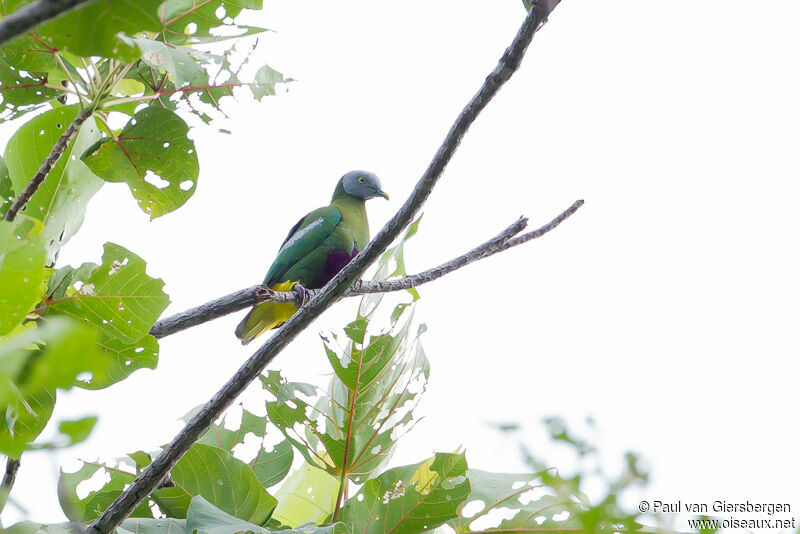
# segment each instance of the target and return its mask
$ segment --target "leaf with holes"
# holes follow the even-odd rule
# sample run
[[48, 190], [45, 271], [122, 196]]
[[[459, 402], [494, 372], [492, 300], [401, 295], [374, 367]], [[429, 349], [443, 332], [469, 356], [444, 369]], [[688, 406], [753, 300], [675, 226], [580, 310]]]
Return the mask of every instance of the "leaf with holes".
[[453, 454], [437, 453], [433, 459], [421, 463], [392, 469], [365, 483], [357, 495], [347, 500], [341, 511], [340, 519], [353, 525], [353, 533], [382, 534], [389, 532], [400, 534], [416, 534], [432, 530], [457, 516], [459, 507], [470, 494], [470, 482], [466, 479], [467, 465], [463, 454]]
[[[350, 330], [348, 342], [339, 356], [331, 343], [325, 343], [325, 351], [335, 372], [329, 390], [333, 399], [328, 409], [331, 419], [343, 424], [326, 426], [326, 432], [346, 446], [346, 454], [340, 459], [332, 454], [339, 467], [343, 467], [357, 483], [374, 473], [388, 462], [398, 439], [415, 424], [413, 412], [426, 388], [430, 370], [428, 361], [420, 341], [421, 328], [415, 336], [410, 336], [409, 332], [413, 317], [413, 305], [404, 308], [402, 319], [394, 322], [392, 331], [369, 336], [367, 342], [357, 342], [364, 339], [365, 333], [358, 328]], [[362, 317], [350, 325], [366, 320]]]
[[[243, 9], [261, 10], [262, 6], [262, 0], [207, 0], [200, 2], [196, 0], [166, 0], [159, 12], [161, 20], [161, 26], [160, 33], [164, 40], [171, 43], [184, 44], [192, 42], [205, 42], [209, 40], [218, 40], [220, 35], [239, 36], [245, 34], [256, 33], [263, 30], [259, 28], [238, 27], [233, 20]], [[224, 30], [211, 31], [219, 28]]]
[[[48, 262], [52, 263], [59, 248], [76, 233], [82, 224], [87, 204], [103, 184], [75, 155], [79, 155], [100, 138], [94, 119], [90, 117], [53, 167], [40, 187], [32, 197], [23, 213], [44, 223], [45, 228], [42, 234], [48, 253]], [[5, 156], [11, 182], [15, 191], [22, 191], [36, 173], [60, 137], [79, 112], [75, 105], [56, 108], [34, 117], [14, 133], [6, 147]]]
[[0, 342], [0, 411], [4, 416], [0, 421], [0, 452], [16, 456], [41, 432], [49, 419], [56, 399], [55, 389], [69, 389], [76, 385], [76, 378], [85, 373], [96, 373], [102, 369], [105, 362], [96, 347], [96, 336], [93, 329], [70, 319], [56, 317], [44, 323], [22, 329]]
[[158, 348], [156, 341], [148, 332], [170, 301], [163, 291], [163, 282], [146, 274], [145, 263], [141, 258], [124, 248], [108, 242], [104, 248], [102, 265], [86, 264], [74, 270], [62, 297], [47, 302], [43, 317], [64, 316], [73, 317], [90, 324], [98, 330], [98, 345], [106, 356], [107, 366], [84, 387], [101, 388], [121, 380], [137, 369], [144, 367], [154, 368], [157, 362]]
[[190, 53], [191, 49], [183, 47], [178, 47], [155, 40], [138, 37], [136, 38], [124, 38], [125, 42], [137, 47], [140, 51], [142, 60], [146, 65], [169, 74], [176, 88], [181, 88], [187, 85], [196, 86], [208, 86], [208, 75], [199, 62]]
[[168, 109], [152, 106], [139, 111], [116, 138], [105, 140], [84, 155], [83, 159], [92, 171], [107, 181], [127, 183], [142, 210], [156, 218], [183, 205], [195, 191], [199, 169], [194, 144], [187, 136], [189, 127], [178, 115]]
[[267, 417], [257, 415], [243, 408], [238, 426], [234, 424], [229, 426], [236, 426], [235, 429], [226, 428], [226, 423], [215, 423], [199, 438], [197, 442], [221, 448], [232, 453], [234, 448], [244, 443], [246, 435], [251, 434], [261, 439], [261, 445], [256, 455], [248, 464], [256, 475], [264, 488], [273, 486], [285, 478], [291, 467], [293, 459], [293, 448], [288, 441], [282, 441], [277, 444], [269, 451], [264, 448], [265, 439], [267, 434]]
[[[575, 527], [572, 520], [585, 504], [585, 497], [572, 491], [565, 494], [563, 485], [556, 486], [551, 480], [558, 480], [556, 475], [544, 473], [518, 474], [494, 473], [471, 469], [466, 473], [471, 485], [471, 492], [465, 503], [459, 507], [458, 516], [448, 523], [458, 533], [481, 531], [489, 533], [520, 529], [530, 532], [542, 531], [548, 532]], [[509, 518], [501, 516], [494, 518], [490, 514], [499, 510], [509, 512], [513, 517]]]
[[43, 279], [45, 275], [45, 263], [47, 256], [42, 235], [43, 227], [39, 221], [20, 215], [13, 222], [0, 221], [0, 286], [3, 290], [0, 294], [0, 335], [7, 334], [23, 321], [43, 294]]
[[25, 70], [0, 59], [0, 95], [2, 99], [2, 111], [0, 111], [0, 121], [7, 121], [44, 106], [47, 102], [57, 97], [62, 92], [46, 87], [48, 78], [46, 73], [42, 72]]
[[[57, 68], [58, 64], [55, 57], [56, 50], [51, 49], [42, 43], [33, 32], [27, 32], [0, 46], [0, 60], [21, 70], [44, 72]], [[32, 0], [6, 0], [0, 3], [0, 16], [4, 17]]]
[[[74, 473], [67, 473], [62, 470], [59, 477], [58, 486], [58, 498], [63, 512], [71, 521], [84, 522], [92, 521], [100, 516], [108, 507], [136, 477], [130, 464], [105, 465], [100, 463], [84, 461], [82, 467]], [[79, 485], [87, 485], [90, 479], [97, 480], [107, 479], [105, 483], [99, 488], [90, 492], [83, 498], [78, 497]], [[131, 513], [129, 517], [152, 518], [153, 516], [145, 500]]]

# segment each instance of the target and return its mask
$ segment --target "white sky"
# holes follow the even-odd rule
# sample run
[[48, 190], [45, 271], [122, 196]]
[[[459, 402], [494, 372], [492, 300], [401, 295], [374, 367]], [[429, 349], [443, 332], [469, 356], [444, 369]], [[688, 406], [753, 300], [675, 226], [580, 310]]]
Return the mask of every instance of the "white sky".
[[[407, 463], [464, 445], [471, 466], [497, 471], [522, 469], [515, 440], [492, 432], [491, 422], [521, 422], [529, 429], [521, 436], [536, 453], [558, 463], [564, 455], [542, 439], [540, 418], [556, 414], [578, 422], [588, 415], [596, 419], [608, 469], [615, 470], [625, 449], [641, 451], [652, 471], [652, 484], [628, 496], [631, 506], [642, 500], [787, 502], [800, 511], [797, 408], [800, 278], [797, 146], [800, 142], [799, 2], [792, 0], [697, 0], [693, 2], [564, 0], [532, 45], [520, 71], [477, 121], [427, 204], [421, 230], [407, 249], [409, 271], [423, 270], [468, 250], [525, 214], [537, 227], [581, 197], [587, 203], [570, 221], [544, 238], [469, 267], [421, 289], [419, 315], [429, 324], [424, 343], [433, 368], [422, 421], [400, 446], [394, 464]], [[305, 212], [327, 203], [336, 180], [345, 170], [364, 168], [378, 173], [393, 200], [369, 202], [373, 233], [406, 198], [458, 112], [493, 67], [525, 15], [519, 0], [447, 0], [299, 2], [270, 1], [258, 20], [277, 31], [262, 38], [261, 51], [272, 66], [297, 79], [288, 92], [260, 103], [229, 105], [231, 136], [196, 130], [201, 172], [197, 192], [185, 207], [149, 224], [123, 185], [108, 185], [91, 203], [83, 229], [62, 252], [62, 262], [98, 261], [104, 241], [117, 241], [148, 261], [148, 273], [165, 279], [173, 313], [260, 281], [290, 226]], [[54, 419], [97, 413], [101, 418], [90, 441], [65, 452], [25, 456], [14, 495], [37, 521], [61, 520], [55, 492], [55, 467], [75, 457], [108, 458], [168, 442], [180, 416], [212, 395], [252, 351], [233, 338], [237, 314], [163, 340], [158, 371], [143, 370], [106, 391], [63, 394]], [[326, 384], [328, 369], [317, 335], [352, 319], [357, 301], [349, 300], [329, 311], [273, 364], [294, 380]]]

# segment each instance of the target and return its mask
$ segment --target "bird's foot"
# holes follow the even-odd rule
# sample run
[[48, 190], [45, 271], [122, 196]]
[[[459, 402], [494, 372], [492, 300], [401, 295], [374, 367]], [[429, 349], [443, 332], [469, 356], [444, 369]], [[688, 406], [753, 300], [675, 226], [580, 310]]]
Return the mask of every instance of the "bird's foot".
[[292, 291], [297, 295], [295, 302], [298, 306], [298, 308], [303, 307], [310, 300], [312, 296], [309, 290], [308, 290], [299, 283], [297, 283], [292, 287]]

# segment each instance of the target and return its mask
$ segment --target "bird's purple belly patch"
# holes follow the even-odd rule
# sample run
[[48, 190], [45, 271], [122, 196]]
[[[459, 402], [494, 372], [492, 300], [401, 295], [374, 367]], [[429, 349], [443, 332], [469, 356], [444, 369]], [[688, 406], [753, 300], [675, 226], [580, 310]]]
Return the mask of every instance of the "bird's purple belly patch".
[[340, 271], [358, 254], [358, 250], [354, 248], [352, 254], [348, 254], [344, 249], [333, 249], [328, 255], [324, 264], [322, 275], [316, 280], [312, 288], [320, 288], [326, 284], [329, 281]]

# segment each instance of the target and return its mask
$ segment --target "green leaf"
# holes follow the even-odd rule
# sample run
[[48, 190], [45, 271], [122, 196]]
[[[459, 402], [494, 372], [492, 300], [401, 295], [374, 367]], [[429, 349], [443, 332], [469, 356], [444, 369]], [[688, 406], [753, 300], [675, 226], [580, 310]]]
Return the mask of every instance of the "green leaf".
[[80, 419], [60, 422], [58, 428], [59, 432], [70, 438], [70, 445], [86, 440], [93, 429], [97, 421], [97, 417], [93, 416], [89, 416]]
[[[160, 13], [162, 26], [161, 34], [168, 42], [182, 44], [195, 41], [201, 41], [219, 34], [230, 35], [248, 33], [246, 28], [237, 32], [238, 27], [232, 20], [244, 9], [253, 9], [260, 10], [262, 6], [262, 0], [209, 0], [199, 3], [194, 0], [166, 0]], [[225, 27], [225, 31], [212, 32], [211, 29]]]
[[291, 468], [293, 459], [293, 446], [287, 441], [281, 441], [270, 451], [260, 448], [256, 457], [249, 464], [264, 488], [268, 488], [276, 484], [285, 478]]
[[0, 157], [0, 217], [4, 216], [8, 208], [13, 202], [16, 197], [13, 189], [13, 185], [8, 174], [8, 170], [4, 158]]
[[368, 534], [382, 534], [386, 532], [401, 534], [411, 534], [429, 531], [456, 517], [460, 506], [470, 494], [470, 482], [464, 476], [466, 472], [466, 461], [463, 454], [451, 454], [437, 453], [433, 459], [418, 464], [392, 469], [374, 479], [367, 481], [356, 496], [347, 500], [339, 515], [343, 521], [352, 523], [354, 532]]
[[98, 343], [99, 347], [105, 356], [108, 363], [102, 371], [93, 375], [91, 382], [81, 385], [86, 389], [102, 389], [126, 378], [134, 371], [143, 368], [156, 369], [159, 353], [159, 345], [157, 339], [148, 334], [134, 343], [126, 342], [121, 339], [104, 333], [100, 333]]
[[[186, 519], [176, 519], [167, 517], [155, 519], [149, 518], [127, 518], [116, 531], [117, 534], [190, 534], [186, 529]], [[54, 534], [49, 531], [48, 534]], [[69, 534], [76, 534], [72, 532]]]
[[82, 386], [91, 389], [103, 388], [127, 377], [134, 371], [141, 368], [155, 368], [158, 356], [158, 344], [156, 339], [149, 335], [149, 331], [169, 303], [169, 299], [162, 289], [164, 284], [161, 280], [149, 277], [145, 271], [145, 261], [126, 249], [112, 243], [107, 243], [104, 248], [102, 265], [86, 264], [70, 272], [58, 271], [54, 274], [70, 282], [61, 281], [59, 285], [70, 284], [62, 296], [50, 302], [43, 317], [69, 316], [90, 324], [98, 330], [97, 345], [105, 356], [106, 366], [93, 375], [92, 380]]
[[105, 243], [101, 266], [90, 265], [90, 270], [75, 270], [86, 275], [73, 277], [71, 284], [64, 297], [49, 304], [45, 315], [66, 315], [83, 320], [93, 325], [102, 333], [126, 342], [136, 343], [148, 334], [154, 323], [169, 303], [168, 297], [163, 291], [164, 281], [146, 275], [146, 263], [141, 258], [125, 248], [113, 243]]
[[275, 95], [275, 85], [286, 81], [281, 73], [273, 69], [266, 64], [257, 70], [254, 80], [254, 83], [250, 85], [253, 96], [258, 100], [266, 96], [270, 96]]
[[14, 407], [9, 406], [5, 408], [2, 421], [0, 421], [0, 452], [14, 458], [18, 458], [27, 447], [28, 443], [32, 442], [44, 429], [52, 414], [56, 399], [55, 389], [42, 389], [32, 392], [22, 392], [19, 403]]
[[[58, 483], [58, 497], [63, 512], [71, 521], [84, 522], [92, 521], [100, 516], [121, 493], [125, 487], [135, 479], [135, 475], [117, 468], [97, 463], [84, 462], [82, 467], [74, 473], [65, 473], [62, 469]], [[78, 497], [77, 488], [79, 484], [94, 477], [105, 476], [109, 476], [109, 481], [99, 489], [91, 492], [83, 499]], [[130, 517], [141, 517], [152, 518], [152, 514], [145, 500], [134, 510]]]
[[58, 67], [56, 56], [57, 51], [48, 47], [36, 39], [32, 33], [27, 33], [0, 47], [0, 60], [16, 68], [30, 72], [45, 73]]
[[[471, 492], [466, 503], [481, 502], [484, 508], [477, 512], [472, 511], [469, 517], [464, 517], [464, 507], [459, 507], [458, 516], [448, 523], [458, 533], [480, 530], [488, 533], [497, 532], [505, 532], [509, 529], [520, 529], [533, 532], [540, 530], [547, 532], [563, 528], [576, 527], [570, 521], [581, 507], [581, 502], [568, 496], [564, 496], [550, 487], [542, 478], [542, 473], [518, 474], [493, 473], [471, 469], [466, 473], [471, 485]], [[490, 527], [475, 528], [472, 524], [481, 525], [490, 511], [501, 507], [519, 511], [510, 519], [504, 519]]]
[[232, 453], [236, 446], [244, 443], [246, 435], [252, 434], [261, 439], [261, 446], [256, 455], [248, 464], [256, 475], [263, 487], [268, 488], [283, 480], [290, 470], [293, 459], [293, 446], [287, 441], [281, 441], [269, 451], [264, 449], [264, 444], [267, 433], [267, 421], [266, 417], [253, 414], [247, 410], [243, 409], [240, 423], [236, 429], [228, 429], [224, 423], [214, 424], [199, 438], [197, 442], [221, 448]]
[[51, 48], [66, 49], [80, 56], [119, 57], [129, 61], [137, 58], [137, 50], [124, 42], [119, 34], [133, 35], [145, 31], [157, 31], [162, 27], [157, 13], [162, 0], [116, 0], [112, 1], [94, 1], [40, 26], [36, 32], [41, 40]]
[[125, 42], [137, 47], [140, 51], [142, 61], [147, 65], [161, 71], [166, 71], [172, 79], [176, 88], [181, 88], [187, 85], [198, 86], [208, 85], [208, 75], [197, 60], [190, 54], [191, 48], [178, 47], [159, 41], [143, 38], [124, 38]]
[[187, 138], [188, 126], [176, 113], [160, 107], [153, 106], [140, 110], [116, 138], [105, 140], [99, 147], [85, 155], [83, 159], [92, 171], [107, 181], [127, 183], [142, 210], [154, 219], [183, 205], [194, 192], [199, 171], [198, 162], [193, 142]]
[[0, 120], [7, 121], [39, 108], [62, 93], [46, 87], [48, 80], [46, 74], [42, 72], [30, 71], [23, 69], [0, 59], [0, 95], [2, 99], [3, 110], [0, 114]]
[[241, 519], [258, 524], [265, 523], [278, 502], [262, 486], [255, 474], [249, 466], [231, 455], [228, 451], [197, 442], [183, 457], [171, 471], [173, 481], [176, 487], [193, 496], [201, 495], [216, 507]]
[[[79, 375], [98, 372], [105, 363], [96, 348], [96, 337], [93, 329], [65, 318], [54, 318], [36, 327], [27, 328], [5, 339], [0, 346], [0, 410], [4, 416], [0, 424], [0, 452], [17, 456], [27, 444], [38, 436], [48, 421], [54, 405], [56, 388], [69, 389], [74, 386]], [[68, 424], [63, 430], [75, 433], [71, 437], [80, 438], [80, 428]], [[84, 422], [84, 431], [88, 423]]]
[[13, 222], [0, 221], [0, 285], [3, 289], [0, 295], [0, 335], [9, 333], [24, 320], [26, 316], [40, 299], [43, 293], [43, 279], [45, 275], [45, 264], [47, 255], [41, 235], [43, 228], [40, 222], [19, 214]]
[[278, 520], [282, 524], [294, 527], [310, 522], [320, 523], [326, 520], [332, 513], [334, 509], [340, 481], [335, 477], [322, 470], [305, 462], [301, 467], [294, 471], [279, 488], [276, 493], [278, 504], [273, 514], [273, 518]]
[[32, 450], [46, 450], [71, 446], [86, 440], [91, 433], [97, 421], [97, 416], [89, 416], [75, 420], [66, 420], [58, 423], [58, 429], [59, 435], [54, 441], [44, 442], [37, 442], [27, 447]]
[[[94, 119], [90, 118], [83, 125], [80, 131], [53, 167], [40, 187], [32, 197], [23, 213], [44, 223], [45, 228], [42, 234], [48, 253], [48, 262], [52, 263], [58, 250], [81, 226], [88, 202], [103, 184], [74, 154], [80, 155], [91, 145], [100, 138]], [[77, 105], [56, 108], [38, 115], [17, 130], [7, 144], [5, 154], [9, 175], [14, 191], [22, 191], [36, 173], [62, 134], [78, 113]]]
[[273, 532], [279, 532], [283, 534], [349, 534], [347, 529], [341, 522], [322, 526], [309, 524], [291, 530], [283, 529], [275, 531], [264, 528], [249, 522], [243, 521], [215, 507], [201, 496], [193, 498], [187, 516], [185, 531], [198, 534], [236, 534], [244, 532], [252, 532], [258, 534], [269, 534]]

